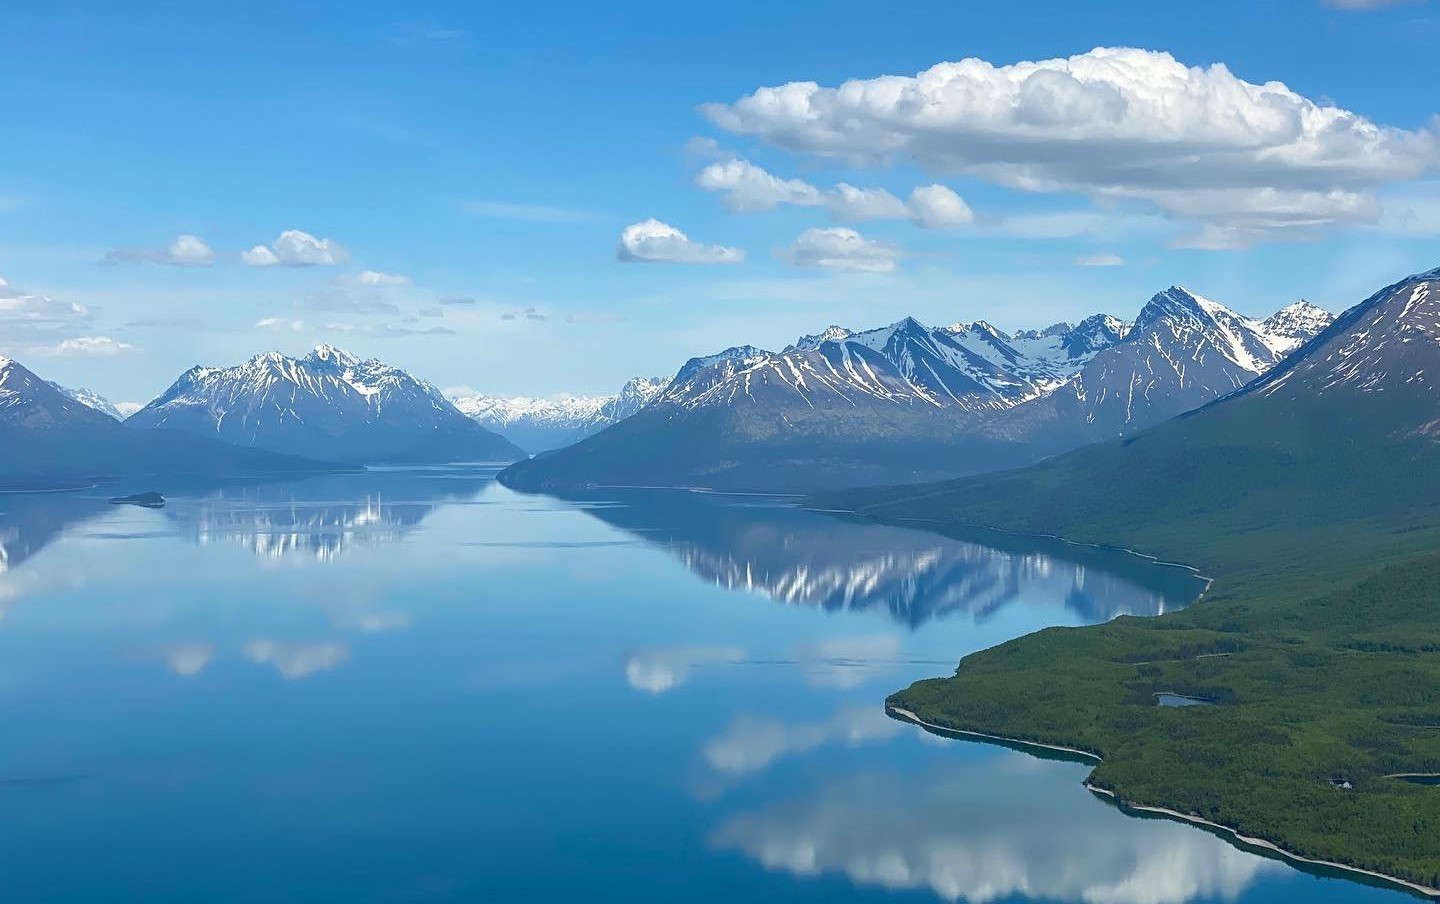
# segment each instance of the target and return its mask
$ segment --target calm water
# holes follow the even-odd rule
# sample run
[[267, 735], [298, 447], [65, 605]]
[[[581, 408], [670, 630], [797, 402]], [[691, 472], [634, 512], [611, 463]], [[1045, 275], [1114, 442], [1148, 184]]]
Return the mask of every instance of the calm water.
[[1034, 629], [1175, 608], [1194, 594], [1193, 578], [1124, 557], [992, 540], [1001, 547], [800, 512], [778, 500], [652, 492], [570, 502], [511, 494], [477, 471], [441, 470], [366, 474], [193, 493], [156, 512], [70, 496], [0, 497], [0, 902], [17, 902], [719, 901], [1085, 901], [1093, 904], [1409, 900], [1398, 893], [1299, 872], [1181, 824], [1127, 817], [1083, 791], [1084, 766], [926, 734], [883, 716], [883, 696], [916, 678], [949, 672], [960, 655]]

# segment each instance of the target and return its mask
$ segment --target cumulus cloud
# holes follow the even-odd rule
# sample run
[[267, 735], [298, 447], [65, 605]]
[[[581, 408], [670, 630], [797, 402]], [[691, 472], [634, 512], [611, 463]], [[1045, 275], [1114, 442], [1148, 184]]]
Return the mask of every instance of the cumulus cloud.
[[623, 230], [616, 252], [617, 259], [623, 262], [709, 264], [731, 264], [743, 261], [745, 252], [736, 248], [720, 245], [712, 245], [695, 242], [677, 228], [652, 218], [629, 226]]
[[362, 270], [356, 277], [356, 281], [362, 285], [381, 288], [410, 286], [412, 282], [410, 278], [404, 275], [373, 270]]
[[975, 219], [973, 211], [961, 197], [946, 186], [935, 184], [916, 188], [911, 193], [908, 205], [908, 216], [913, 222], [925, 228], [943, 228], [971, 224]]
[[770, 210], [783, 205], [826, 208], [837, 221], [852, 222], [887, 219], [908, 220], [924, 228], [942, 228], [968, 224], [974, 221], [974, 214], [962, 198], [946, 186], [936, 184], [915, 188], [905, 201], [885, 189], [857, 187], [843, 182], [828, 190], [822, 190], [802, 180], [781, 178], [746, 160], [731, 159], [706, 166], [697, 176], [696, 182], [703, 189], [721, 194], [725, 205], [736, 213]]
[[738, 212], [770, 210], [782, 205], [816, 206], [825, 202], [822, 193], [815, 187], [799, 179], [783, 179], [745, 160], [734, 159], [712, 164], [701, 171], [696, 178], [697, 185], [708, 191], [723, 193], [725, 206]]
[[272, 245], [257, 245], [242, 255], [242, 259], [247, 265], [264, 267], [275, 266], [329, 266], [343, 264], [349, 260], [348, 252], [337, 243], [327, 238], [321, 239], [301, 230], [284, 230]]
[[1096, 252], [1078, 256], [1075, 260], [1076, 265], [1084, 267], [1118, 267], [1125, 265], [1125, 260], [1119, 255], [1112, 252]]
[[133, 346], [106, 336], [83, 336], [64, 339], [54, 345], [33, 349], [37, 353], [55, 356], [76, 356], [111, 357], [132, 349]]
[[864, 237], [853, 229], [841, 227], [811, 228], [800, 234], [790, 247], [781, 252], [781, 257], [800, 267], [815, 267], [840, 271], [863, 272], [890, 272], [896, 269], [901, 252], [896, 246]]
[[1432, 127], [1412, 131], [1377, 124], [1356, 113], [1299, 95], [1280, 82], [1253, 84], [1238, 78], [1223, 65], [1187, 67], [1168, 54], [1132, 48], [1099, 48], [1070, 58], [998, 66], [980, 59], [941, 63], [915, 76], [886, 76], [829, 87], [808, 81], [763, 88], [730, 104], [707, 104], [703, 111], [718, 126], [736, 134], [754, 136], [791, 151], [867, 166], [907, 160], [938, 172], [960, 172], [1012, 188], [1038, 192], [1085, 192], [1098, 199], [1122, 199], [1148, 204], [1172, 216], [1199, 220], [1256, 239], [1287, 230], [1372, 221], [1379, 215], [1372, 192], [1381, 185], [1415, 179], [1440, 168], [1440, 139]]
[[106, 264], [147, 263], [183, 267], [207, 267], [214, 263], [215, 253], [202, 239], [194, 235], [184, 234], [177, 237], [166, 248], [128, 248], [109, 251], [101, 261]]

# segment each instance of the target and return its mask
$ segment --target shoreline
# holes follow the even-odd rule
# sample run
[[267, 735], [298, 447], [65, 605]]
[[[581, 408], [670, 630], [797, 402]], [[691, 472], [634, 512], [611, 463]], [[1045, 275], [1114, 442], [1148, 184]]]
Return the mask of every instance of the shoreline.
[[[1290, 851], [1270, 841], [1245, 835], [1232, 827], [1167, 808], [1134, 803], [1124, 799], [1114, 792], [1093, 784], [1087, 779], [1082, 785], [1090, 792], [1111, 799], [1119, 809], [1154, 814], [1228, 835], [1241, 844], [1263, 849], [1293, 863], [1317, 866], [1368, 877], [1432, 898], [1440, 898], [1440, 889], [1402, 878], [1359, 867], [1337, 862], [1312, 858]], [[909, 723], [932, 730], [1021, 747], [1059, 752], [1080, 757], [1097, 764], [1104, 760], [1100, 755], [1076, 748], [1025, 740], [989, 733], [950, 728], [925, 721], [911, 711], [886, 704], [886, 712]]]
[[885, 708], [886, 712], [907, 722], [932, 730], [992, 741], [1003, 742], [1007, 744], [1063, 753], [1083, 758], [1098, 764], [1104, 759], [1098, 754], [1076, 748], [1012, 738], [994, 734], [951, 728], [927, 722], [911, 711], [887, 704]]
[[1120, 809], [1156, 814], [1193, 825], [1215, 830], [1230, 836], [1240, 843], [1270, 851], [1291, 862], [1312, 865], [1374, 878], [1433, 898], [1440, 897], [1440, 889], [1376, 871], [1333, 861], [1311, 858], [1288, 850], [1267, 840], [1245, 835], [1234, 828], [1199, 817], [1167, 808], [1134, 803], [1124, 799], [1114, 792], [1086, 781], [1083, 786], [1092, 793], [1110, 798]]

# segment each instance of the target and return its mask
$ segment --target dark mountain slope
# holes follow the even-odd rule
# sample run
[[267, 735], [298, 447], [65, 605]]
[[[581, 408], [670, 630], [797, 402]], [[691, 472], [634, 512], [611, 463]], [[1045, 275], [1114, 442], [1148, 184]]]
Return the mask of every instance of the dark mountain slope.
[[150, 433], [128, 429], [108, 415], [72, 399], [18, 363], [0, 357], [0, 485], [0, 489], [31, 489], [81, 485], [104, 479], [155, 475], [167, 477], [198, 476], [220, 477], [327, 470], [335, 465], [252, 449], [245, 449], [202, 437]]

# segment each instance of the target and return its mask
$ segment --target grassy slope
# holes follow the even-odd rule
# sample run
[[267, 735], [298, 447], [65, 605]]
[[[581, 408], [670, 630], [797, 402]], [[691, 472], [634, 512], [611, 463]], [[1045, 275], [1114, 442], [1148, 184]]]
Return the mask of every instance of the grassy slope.
[[[1359, 414], [1336, 421], [1334, 406], [1317, 413], [1248, 399], [1207, 409], [1127, 441], [1086, 448], [1034, 468], [927, 487], [868, 492], [820, 500], [822, 505], [857, 507], [875, 518], [973, 524], [1123, 546], [1196, 565], [1217, 579], [1202, 605], [1156, 619], [1122, 618], [1100, 627], [1046, 630], [965, 658], [953, 678], [921, 681], [891, 700], [938, 725], [1089, 749], [1104, 755], [1092, 781], [1131, 801], [1192, 813], [1311, 857], [1334, 860], [1440, 887], [1440, 791], [1383, 777], [1394, 772], [1440, 772], [1440, 468], [1440, 457], [1431, 441], [1388, 436], [1396, 418], [1375, 404], [1351, 406]], [[1166, 709], [1152, 703], [1158, 690], [1215, 698], [1216, 706]], [[1330, 786], [1341, 777], [1356, 784], [1350, 792]]]

